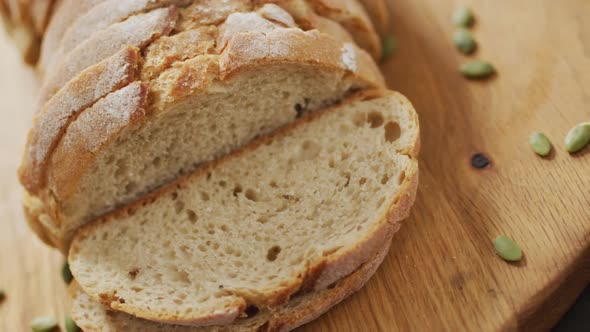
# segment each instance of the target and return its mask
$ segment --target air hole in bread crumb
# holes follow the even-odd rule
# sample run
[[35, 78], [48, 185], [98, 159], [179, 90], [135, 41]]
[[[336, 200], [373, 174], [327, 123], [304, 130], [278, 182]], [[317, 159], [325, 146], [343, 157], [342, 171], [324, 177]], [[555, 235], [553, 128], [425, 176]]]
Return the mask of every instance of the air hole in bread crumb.
[[198, 218], [197, 214], [192, 210], [188, 209], [186, 212], [188, 218], [191, 223], [194, 224], [197, 222]]
[[389, 180], [390, 178], [389, 174], [385, 173], [387, 174], [384, 174], [381, 180], [381, 184], [385, 185]]
[[183, 201], [176, 201], [174, 204], [174, 208], [176, 213], [178, 214], [182, 212], [183, 210], [185, 205]]
[[385, 197], [381, 197], [378, 201], [376, 207], [376, 208], [380, 208], [383, 204], [385, 201]]
[[227, 186], [227, 182], [222, 180], [222, 181], [219, 182], [219, 186], [223, 188], [225, 188]]
[[335, 161], [332, 159], [330, 159], [328, 163], [328, 166], [331, 168], [335, 168]]
[[379, 112], [375, 111], [368, 113], [368, 121], [370, 125], [371, 128], [377, 128], [384, 124], [384, 119], [383, 115]]
[[171, 196], [172, 200], [176, 200], [178, 198], [178, 194], [177, 192], [173, 192]]
[[245, 192], [245, 197], [249, 200], [256, 202], [258, 199], [258, 195], [255, 190], [251, 189], [247, 189]]
[[255, 306], [251, 305], [250, 305], [244, 311], [248, 319], [253, 317], [259, 313], [259, 308]]
[[342, 152], [341, 155], [341, 161], [344, 161], [348, 159], [349, 157], [350, 159], [350, 153], [346, 152]]
[[199, 246], [198, 244], [198, 248], [201, 252], [205, 252], [207, 251], [207, 247], [206, 249], [205, 245], [200, 244]]
[[366, 177], [362, 177], [359, 181], [360, 186], [361, 185], [363, 185], [367, 182], [367, 178]]
[[125, 193], [127, 194], [131, 194], [137, 188], [137, 184], [134, 182], [129, 182], [125, 187]]
[[159, 157], [155, 157], [152, 161], [153, 166], [158, 167], [160, 166], [161, 162], [161, 158]]
[[277, 182], [273, 180], [273, 181], [270, 182], [270, 187], [274, 188], [278, 188]]
[[201, 195], [201, 199], [204, 201], [209, 201], [210, 197], [208, 193], [204, 192], [201, 192], [200, 195]]
[[243, 190], [242, 186], [238, 184], [238, 185], [235, 186], [233, 190], [233, 194], [235, 197], [239, 196], [237, 195], [243, 191]]
[[258, 217], [256, 221], [259, 223], [264, 224], [268, 222], [269, 218], [266, 216], [262, 216]]
[[222, 231], [227, 233], [229, 231], [229, 227], [227, 225], [223, 224], [220, 228]]
[[267, 260], [272, 262], [276, 260], [278, 256], [281, 251], [282, 250], [280, 246], [274, 246], [270, 248], [267, 253]]
[[401, 135], [401, 130], [400, 125], [394, 122], [388, 122], [385, 126], [385, 140], [390, 143], [392, 143], [399, 139]]
[[400, 185], [405, 181], [406, 175], [405, 171], [402, 171], [398, 177], [398, 184]]

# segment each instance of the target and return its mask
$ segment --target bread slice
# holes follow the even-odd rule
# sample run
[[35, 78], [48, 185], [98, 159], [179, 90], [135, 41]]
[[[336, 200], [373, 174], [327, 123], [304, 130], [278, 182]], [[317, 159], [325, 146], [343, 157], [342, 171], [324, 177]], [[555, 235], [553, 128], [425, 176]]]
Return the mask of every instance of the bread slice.
[[51, 17], [48, 23], [47, 28], [43, 37], [38, 65], [38, 69], [42, 75], [46, 72], [55, 57], [55, 53], [59, 48], [62, 39], [65, 32], [77, 18], [83, 15], [89, 10], [95, 6], [106, 0], [61, 0], [56, 4]]
[[197, 172], [82, 228], [74, 238], [68, 259], [74, 276], [84, 291], [94, 299], [116, 310], [149, 320], [186, 325], [230, 325], [250, 307], [271, 308], [284, 304], [296, 293], [308, 290], [321, 290], [353, 272], [385, 246], [385, 242], [398, 227], [397, 223], [407, 216], [415, 197], [418, 179], [417, 155], [419, 130], [417, 117], [409, 102], [401, 95], [391, 92], [377, 92], [373, 95], [362, 93], [338, 106], [312, 114], [273, 135], [260, 139], [237, 152], [201, 168]]
[[86, 332], [238, 332], [248, 332], [253, 331], [268, 332], [290, 331], [317, 318], [331, 308], [363, 287], [381, 264], [389, 249], [389, 239], [384, 242], [380, 251], [367, 262], [362, 264], [356, 271], [323, 290], [309, 292], [296, 295], [285, 304], [272, 309], [261, 309], [251, 306], [247, 311], [247, 316], [238, 318], [231, 325], [221, 326], [199, 327], [163, 324], [137, 318], [133, 316], [119, 312], [111, 311], [106, 307], [93, 300], [81, 290], [77, 283], [73, 281], [68, 290], [71, 301], [71, 316], [80, 328]]
[[[267, 133], [291, 121], [304, 112], [318, 109], [335, 102], [354, 91], [383, 86], [383, 78], [370, 56], [350, 43], [344, 43], [316, 31], [304, 31], [265, 20], [260, 13], [234, 13], [220, 28], [213, 48], [209, 43], [212, 37], [207, 31], [187, 36], [180, 34], [166, 39], [172, 43], [153, 44], [147, 50], [144, 69], [149, 71], [149, 97], [146, 116], [130, 127], [102, 132], [92, 118], [74, 116], [59, 129], [41, 163], [24, 163], [20, 170], [21, 180], [31, 195], [25, 202], [34, 224], [48, 225], [56, 246], [65, 252], [74, 231], [88, 220], [136, 198], [194, 169], [200, 164], [232, 151], [258, 135]], [[172, 46], [177, 40], [181, 49], [193, 37], [203, 41], [191, 45], [210, 45], [203, 47], [187, 46], [180, 57], [190, 59], [170, 64], [169, 60], [178, 54]], [[36, 127], [29, 137], [47, 137], [44, 126]], [[101, 137], [99, 146], [85, 144], [90, 137]], [[33, 140], [28, 141], [28, 151], [40, 151]], [[76, 127], [87, 128], [87, 132], [68, 129], [77, 122]], [[129, 103], [123, 99], [118, 102], [124, 110]], [[56, 121], [47, 121], [50, 128]]]

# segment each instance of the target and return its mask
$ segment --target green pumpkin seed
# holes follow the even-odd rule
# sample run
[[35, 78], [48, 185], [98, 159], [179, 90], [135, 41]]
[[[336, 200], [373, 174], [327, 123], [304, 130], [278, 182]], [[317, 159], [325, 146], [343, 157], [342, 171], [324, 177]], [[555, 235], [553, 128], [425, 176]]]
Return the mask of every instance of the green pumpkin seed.
[[80, 327], [78, 327], [71, 317], [72, 316], [66, 315], [64, 324], [66, 332], [79, 332], [81, 331]]
[[454, 33], [454, 42], [457, 49], [463, 53], [468, 55], [473, 53], [475, 50], [477, 45], [476, 42], [469, 31], [465, 29], [460, 29]]
[[551, 143], [547, 137], [543, 133], [533, 132], [529, 139], [529, 143], [534, 152], [543, 157], [548, 156], [552, 149]]
[[456, 9], [453, 15], [453, 22], [456, 26], [461, 27], [467, 27], [465, 28], [472, 26], [474, 22], [474, 15], [471, 9], [467, 7], [461, 7]]
[[575, 153], [581, 150], [590, 143], [590, 122], [584, 123], [579, 124], [570, 130], [565, 139], [565, 146], [567, 151], [571, 153]]
[[73, 279], [73, 275], [72, 274], [68, 263], [66, 262], [65, 262], [62, 268], [62, 277], [63, 279], [66, 284], [70, 284]]
[[382, 53], [381, 60], [384, 61], [391, 57], [395, 52], [397, 48], [397, 40], [392, 36], [386, 36], [382, 41]]
[[491, 63], [477, 60], [473, 61], [463, 64], [460, 68], [461, 74], [467, 78], [472, 79], [484, 79], [489, 77], [495, 73], [495, 69]]
[[57, 328], [58, 324], [54, 317], [38, 317], [32, 320], [31, 327], [33, 332], [49, 332], [53, 331]]
[[514, 262], [520, 261], [522, 257], [522, 251], [518, 244], [513, 240], [507, 237], [502, 235], [497, 237], [493, 242], [494, 247], [497, 254], [502, 258], [507, 261]]

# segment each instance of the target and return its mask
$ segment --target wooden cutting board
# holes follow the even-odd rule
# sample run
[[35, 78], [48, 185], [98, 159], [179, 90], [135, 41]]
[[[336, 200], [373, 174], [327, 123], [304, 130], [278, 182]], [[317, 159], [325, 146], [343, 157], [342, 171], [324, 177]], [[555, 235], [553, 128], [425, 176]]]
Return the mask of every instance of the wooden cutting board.
[[[575, 156], [567, 155], [562, 146], [564, 136], [573, 125], [590, 119], [590, 1], [584, 0], [464, 0], [392, 0], [392, 32], [399, 41], [398, 53], [383, 66], [391, 87], [404, 93], [414, 102], [422, 121], [421, 185], [413, 213], [395, 239], [390, 253], [376, 275], [365, 288], [318, 320], [304, 327], [300, 331], [540, 331], [549, 329], [567, 309], [590, 279], [590, 148]], [[65, 289], [60, 275], [61, 257], [41, 244], [26, 227], [19, 204], [21, 190], [16, 182], [15, 173], [32, 113], [35, 85], [32, 72], [24, 68], [4, 35], [0, 39], [0, 250], [0, 288], [7, 290], [7, 299], [0, 307], [0, 331], [27, 331], [30, 319], [39, 315], [64, 316]], [[457, 72], [458, 65], [468, 59], [455, 51], [451, 41], [454, 28], [449, 17], [459, 4], [470, 4], [477, 14], [477, 23], [473, 30], [481, 47], [473, 57], [492, 61], [500, 72], [494, 79], [483, 82], [466, 81]], [[490, 240], [500, 234], [509, 235], [520, 243], [526, 258], [519, 264], [508, 264], [496, 257]], [[540, 159], [529, 150], [528, 135], [534, 130], [545, 132], [555, 144], [555, 152], [550, 158]], [[482, 153], [492, 161], [486, 169], [473, 169], [470, 160], [475, 153]]]

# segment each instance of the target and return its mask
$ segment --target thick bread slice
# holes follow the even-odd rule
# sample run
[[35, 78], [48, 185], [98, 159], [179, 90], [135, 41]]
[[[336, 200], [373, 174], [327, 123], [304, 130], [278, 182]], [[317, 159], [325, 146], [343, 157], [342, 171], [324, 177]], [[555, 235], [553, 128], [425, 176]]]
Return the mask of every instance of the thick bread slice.
[[44, 185], [44, 168], [50, 156], [70, 122], [77, 117], [78, 113], [112, 92], [123, 87], [137, 78], [138, 74], [138, 69], [140, 58], [139, 49], [131, 47], [126, 47], [111, 57], [87, 69], [68, 83], [44, 105], [43, 109], [35, 116], [32, 129], [30, 130], [24, 158], [19, 171], [19, 175], [21, 182], [30, 193], [37, 194]]
[[256, 314], [238, 318], [232, 325], [222, 326], [198, 327], [163, 324], [137, 318], [133, 316], [119, 312], [111, 311], [106, 307], [93, 300], [81, 290], [77, 283], [73, 281], [68, 290], [71, 300], [71, 314], [74, 320], [81, 329], [86, 332], [231, 332], [248, 332], [252, 331], [267, 332], [283, 332], [292, 330], [317, 318], [334, 306], [363, 287], [375, 272], [388, 252], [389, 240], [386, 240], [377, 254], [350, 275], [343, 278], [327, 289], [309, 292], [294, 296], [287, 304], [271, 309], [261, 309], [256, 313], [256, 308], [249, 309]]
[[292, 294], [307, 290], [321, 290], [353, 272], [382, 248], [395, 230], [399, 221], [407, 216], [415, 197], [418, 179], [417, 155], [419, 131], [417, 116], [408, 101], [399, 94], [386, 92], [381, 98], [363, 94], [336, 107], [315, 113], [268, 137], [261, 139], [241, 150], [202, 168], [193, 174], [82, 228], [75, 236], [68, 259], [74, 276], [86, 293], [96, 300], [116, 310], [149, 320], [186, 325], [229, 325], [251, 305], [261, 308], [271, 308], [287, 303]]
[[87, 68], [111, 56], [125, 47], [130, 46], [142, 48], [161, 35], [167, 35], [173, 28], [176, 20], [177, 12], [176, 8], [172, 6], [167, 8], [156, 9], [150, 12], [133, 16], [122, 22], [114, 24], [105, 29], [98, 32], [78, 46], [64, 57], [54, 71], [48, 72], [41, 90], [40, 99], [41, 105], [70, 80]]
[[61, 0], [56, 5], [44, 35], [39, 58], [38, 68], [41, 73], [45, 73], [54, 58], [55, 53], [59, 48], [63, 35], [70, 25], [80, 16], [85, 14], [85, 13], [96, 5], [105, 1], [106, 0]]
[[[68, 144], [64, 142], [85, 142], [67, 131], [52, 153], [46, 168], [33, 173], [43, 179], [47, 175], [46, 185], [37, 192], [31, 191], [45, 207], [29, 214], [50, 221], [61, 233], [55, 246], [66, 252], [73, 231], [88, 220], [138, 197], [193, 169], [199, 164], [229, 152], [249, 141], [257, 135], [266, 133], [291, 121], [301, 113], [315, 110], [339, 100], [352, 91], [383, 86], [383, 78], [370, 56], [350, 43], [342, 43], [315, 30], [306, 32], [296, 28], [285, 28], [278, 24], [273, 29], [267, 25], [265, 32], [240, 32], [251, 28], [239, 24], [233, 25], [231, 17], [220, 29], [218, 45], [223, 45], [221, 54], [203, 54], [175, 64], [160, 75], [156, 66], [147, 66], [156, 78], [150, 82], [150, 105], [145, 119], [137, 130], [122, 130], [98, 151], [93, 151], [81, 144]], [[152, 51], [168, 59], [168, 45], [159, 49], [147, 48], [146, 64], [159, 62], [150, 60]], [[246, 16], [256, 24], [260, 21], [251, 17], [257, 13], [235, 13], [238, 17]], [[79, 163], [77, 153], [89, 154], [88, 163]], [[209, 52], [212, 47], [205, 47], [201, 51]], [[93, 123], [87, 123], [86, 128], [94, 128]], [[200, 51], [187, 46], [196, 53]]]

